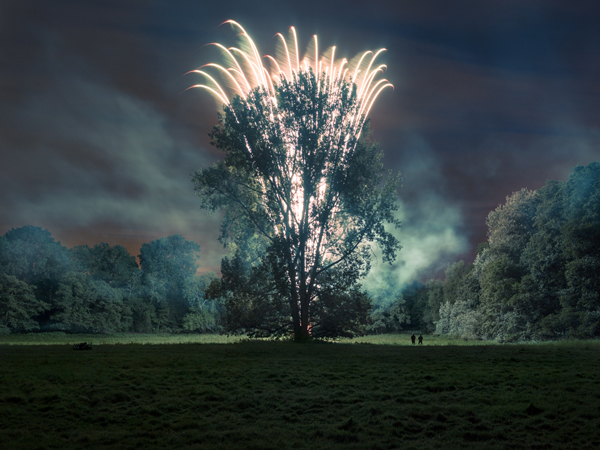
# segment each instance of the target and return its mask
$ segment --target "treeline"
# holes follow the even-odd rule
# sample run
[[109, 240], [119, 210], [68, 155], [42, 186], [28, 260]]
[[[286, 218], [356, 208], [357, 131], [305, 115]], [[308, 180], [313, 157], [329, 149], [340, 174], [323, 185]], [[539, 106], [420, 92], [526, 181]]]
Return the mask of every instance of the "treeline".
[[[337, 291], [325, 291], [312, 315], [315, 335], [322, 330], [352, 329], [357, 333], [390, 333], [411, 329], [472, 339], [518, 340], [599, 337], [600, 333], [600, 162], [576, 168], [566, 182], [552, 181], [537, 191], [522, 190], [513, 194], [487, 217], [488, 241], [480, 245], [474, 263], [468, 265], [461, 261], [447, 266], [445, 279], [411, 284], [390, 306], [372, 311], [369, 297], [360, 292], [344, 297]], [[223, 278], [217, 281], [214, 274], [197, 277], [199, 245], [176, 234], [141, 245], [139, 263], [123, 246], [101, 243], [91, 248], [86, 245], [68, 249], [54, 240], [49, 231], [26, 225], [0, 236], [0, 333], [42, 330], [58, 330], [70, 332], [231, 332], [231, 323], [246, 332], [258, 323], [263, 327], [282, 322], [280, 310], [273, 319], [260, 306], [274, 295], [268, 289], [284, 278], [244, 263], [236, 255], [225, 258], [222, 266]]]
[[140, 264], [120, 245], [113, 246], [103, 243], [93, 246], [78, 246], [68, 249], [54, 240], [49, 231], [32, 225], [10, 230], [0, 238], [0, 333], [42, 330], [53, 331], [104, 333], [113, 332], [219, 332], [218, 317], [220, 313], [218, 303], [205, 299], [204, 292], [214, 275], [197, 276], [199, 245], [177, 234], [142, 244], [139, 257]]
[[600, 336], [600, 163], [594, 162], [586, 166], [576, 167], [566, 182], [551, 181], [537, 191], [521, 190], [508, 197], [505, 203], [489, 214], [487, 219], [488, 241], [480, 245], [474, 264], [467, 265], [462, 261], [452, 264], [445, 271], [445, 281], [431, 280], [423, 285], [417, 283], [406, 290], [388, 311], [378, 313], [380, 328], [413, 327], [436, 333], [459, 336], [469, 339], [495, 339], [501, 341], [538, 339], [587, 338]]

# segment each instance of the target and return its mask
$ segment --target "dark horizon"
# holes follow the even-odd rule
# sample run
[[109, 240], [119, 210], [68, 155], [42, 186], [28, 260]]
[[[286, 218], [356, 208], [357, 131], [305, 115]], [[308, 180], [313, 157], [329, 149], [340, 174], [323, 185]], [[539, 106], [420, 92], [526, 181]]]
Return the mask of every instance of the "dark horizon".
[[[193, 193], [190, 173], [219, 159], [207, 135], [218, 119], [215, 101], [205, 92], [184, 90], [202, 79], [184, 73], [216, 59], [209, 42], [235, 43], [235, 32], [221, 22], [231, 18], [241, 23], [257, 43], [262, 54], [274, 54], [274, 34], [295, 25], [302, 49], [316, 33], [323, 49], [336, 44], [340, 58], [383, 47], [388, 49], [381, 59], [395, 90], [383, 92], [370, 113], [373, 135], [384, 151], [386, 167], [401, 172], [404, 180], [401, 193], [403, 228], [398, 235], [404, 246], [392, 271], [398, 283], [439, 273], [447, 262], [463, 259], [471, 263], [478, 244], [486, 239], [485, 217], [512, 193], [523, 188], [538, 189], [551, 179], [565, 180], [574, 167], [600, 159], [600, 8], [591, 2], [534, 0], [502, 2], [462, 0], [449, 4], [441, 0], [426, 3], [374, 1], [368, 9], [353, 1], [341, 9], [332, 2], [306, 2], [287, 9], [272, 1], [256, 6], [241, 2], [223, 2], [210, 6], [180, 2], [129, 2], [103, 1], [89, 4], [68, 0], [49, 3], [34, 1], [6, 1], [0, 8], [0, 197], [0, 233], [26, 225], [41, 226], [67, 247], [104, 242], [122, 245], [136, 257], [142, 243], [177, 233], [201, 245], [201, 271], [217, 271], [224, 251], [217, 241], [220, 216], [207, 216]], [[380, 263], [374, 266], [373, 284], [388, 267]]]

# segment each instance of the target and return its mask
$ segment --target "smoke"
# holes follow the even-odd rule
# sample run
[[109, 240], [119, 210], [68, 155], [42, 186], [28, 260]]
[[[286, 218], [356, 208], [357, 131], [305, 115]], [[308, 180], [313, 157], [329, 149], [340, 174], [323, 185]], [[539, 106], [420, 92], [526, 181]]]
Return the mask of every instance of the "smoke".
[[375, 256], [371, 271], [363, 281], [363, 287], [372, 297], [376, 307], [385, 306], [394, 301], [406, 286], [417, 280], [421, 281], [435, 275], [457, 256], [465, 252], [467, 248], [467, 240], [463, 232], [463, 218], [460, 208], [444, 195], [445, 183], [440, 165], [428, 144], [417, 136], [411, 136], [406, 143], [407, 151], [399, 164], [403, 167], [403, 188], [400, 193], [400, 206], [396, 216], [402, 223], [401, 229], [389, 229], [401, 242], [402, 248], [393, 264], [383, 263], [380, 251], [374, 246]]
[[48, 73], [47, 84], [42, 91], [32, 91], [14, 111], [11, 123], [2, 125], [6, 132], [0, 134], [0, 143], [6, 156], [3, 160], [3, 176], [0, 182], [0, 205], [6, 215], [0, 225], [7, 228], [30, 224], [48, 228], [57, 239], [68, 245], [97, 243], [101, 241], [125, 245], [135, 256], [142, 242], [178, 233], [201, 244], [201, 264], [209, 270], [218, 270], [223, 251], [217, 240], [220, 219], [218, 215], [210, 216], [200, 211], [200, 202], [194, 194], [190, 174], [199, 168], [208, 166], [213, 162], [209, 153], [194, 146], [192, 139], [172, 124], [171, 120], [154, 105], [121, 90], [102, 77], [90, 75], [84, 65], [71, 72], [51, 57], [45, 67]]

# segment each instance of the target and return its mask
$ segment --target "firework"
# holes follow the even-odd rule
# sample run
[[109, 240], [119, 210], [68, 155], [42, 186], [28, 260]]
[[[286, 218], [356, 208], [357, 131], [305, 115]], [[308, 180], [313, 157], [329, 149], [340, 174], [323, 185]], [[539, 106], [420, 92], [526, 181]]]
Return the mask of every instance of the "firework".
[[[284, 48], [278, 59], [268, 54], [262, 58], [253, 40], [240, 24], [232, 20], [225, 21], [239, 30], [242, 41], [241, 47], [226, 47], [218, 43], [209, 44], [221, 49], [225, 57], [225, 65], [210, 63], [187, 73], [197, 73], [202, 75], [208, 80], [208, 84], [197, 84], [189, 88], [200, 88], [208, 90], [224, 104], [229, 106], [231, 93], [246, 98], [254, 88], [260, 88], [270, 96], [276, 106], [276, 86], [284, 81], [294, 82], [302, 72], [307, 73], [313, 71], [318, 82], [325, 79], [324, 88], [332, 92], [344, 82], [355, 85], [358, 98], [358, 106], [355, 112], [359, 117], [367, 117], [374, 102], [383, 89], [394, 86], [385, 79], [376, 80], [377, 76], [385, 71], [386, 65], [382, 64], [376, 65], [375, 60], [385, 49], [364, 52], [353, 67], [349, 67], [349, 61], [344, 58], [339, 61], [335, 60], [336, 47], [332, 47], [330, 57], [318, 56], [318, 37], [314, 35], [314, 54], [299, 58], [298, 42], [295, 28], [291, 27], [290, 32], [292, 39], [291, 46], [281, 33], [275, 34]], [[226, 81], [231, 87], [229, 95], [214, 77], [205, 70], [213, 67]], [[263, 65], [263, 60], [269, 61], [271, 72]]]

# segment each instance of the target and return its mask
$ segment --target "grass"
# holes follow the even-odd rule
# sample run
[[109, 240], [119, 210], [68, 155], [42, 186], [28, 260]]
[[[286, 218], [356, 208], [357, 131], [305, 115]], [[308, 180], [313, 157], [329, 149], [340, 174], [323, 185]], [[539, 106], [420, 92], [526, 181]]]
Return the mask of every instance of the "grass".
[[47, 333], [5, 334], [0, 334], [0, 345], [72, 345], [84, 342], [92, 343], [96, 345], [141, 344], [145, 345], [170, 344], [222, 344], [238, 342], [243, 339], [239, 337], [214, 334], [170, 334], [166, 333], [158, 334], [126, 333], [104, 334], [69, 334], [61, 332], [49, 332]]
[[[0, 449], [76, 449], [80, 448], [169, 449], [483, 449], [600, 449], [600, 345], [598, 341], [541, 345], [448, 345], [453, 343], [425, 335], [425, 346], [411, 346], [407, 335], [370, 337], [376, 342], [396, 345], [352, 344], [296, 344], [284, 342], [240, 342], [229, 344], [140, 345], [106, 345], [95, 339], [94, 351], [72, 351], [68, 344], [87, 340], [81, 337], [61, 336], [70, 340], [59, 345], [0, 345]], [[140, 336], [113, 337], [117, 343], [133, 342]], [[175, 343], [169, 335], [162, 338]]]
[[[72, 345], [83, 342], [92, 343], [96, 345], [140, 344], [147, 345], [172, 344], [225, 344], [238, 343], [247, 339], [237, 336], [228, 336], [216, 334], [172, 334], [168, 333], [154, 334], [132, 333], [98, 334], [69, 334], [62, 332], [48, 332], [46, 333], [0, 334], [0, 345]], [[398, 345], [411, 346], [410, 333], [408, 334], [394, 334], [372, 335], [351, 339], [341, 339], [334, 342], [342, 344], [359, 344]], [[424, 335], [424, 345], [429, 346], [482, 346], [497, 345], [495, 341], [470, 341], [446, 336]], [[575, 345], [578, 341], [565, 342]], [[545, 343], [553, 346], [557, 343]], [[532, 344], [528, 342], [520, 345]]]

